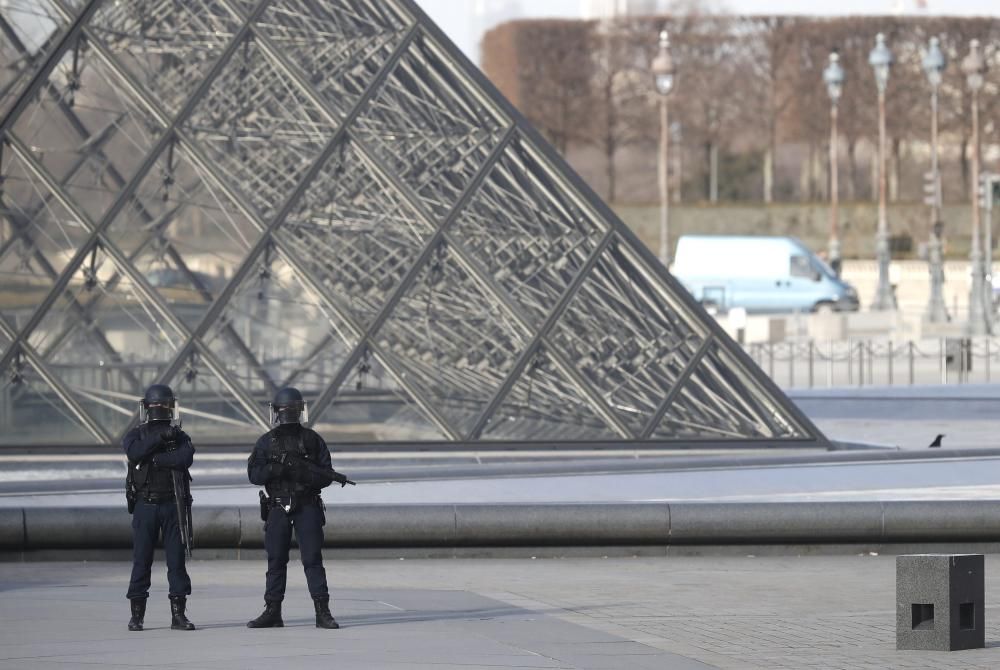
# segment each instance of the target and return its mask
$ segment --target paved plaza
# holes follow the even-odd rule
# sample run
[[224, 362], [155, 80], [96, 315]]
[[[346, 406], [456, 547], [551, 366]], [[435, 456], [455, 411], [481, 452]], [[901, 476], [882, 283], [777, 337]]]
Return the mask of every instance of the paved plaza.
[[189, 634], [170, 630], [162, 563], [157, 563], [145, 633], [127, 632], [126, 563], [64, 563], [0, 564], [0, 669], [149, 668], [289, 670], [328, 667], [359, 669], [476, 668], [655, 669], [659, 670], [805, 668], [840, 669], [934, 668], [993, 669], [1000, 667], [1000, 558], [987, 557], [987, 649], [961, 652], [897, 652], [894, 639], [894, 557], [867, 556], [764, 558], [760, 557], [459, 560], [334, 560], [327, 564], [334, 592], [333, 612], [344, 627], [338, 631], [316, 630], [300, 569], [291, 569], [284, 630], [249, 631], [243, 624], [260, 610], [264, 564], [259, 561], [193, 561], [190, 571], [196, 587], [188, 611], [200, 630]]

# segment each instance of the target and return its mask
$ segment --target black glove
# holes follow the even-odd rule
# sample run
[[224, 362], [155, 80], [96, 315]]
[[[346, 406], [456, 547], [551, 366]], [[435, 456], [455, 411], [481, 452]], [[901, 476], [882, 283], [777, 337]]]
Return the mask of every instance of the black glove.
[[164, 447], [171, 450], [176, 448], [184, 435], [183, 431], [178, 426], [171, 426], [160, 434], [160, 440]]

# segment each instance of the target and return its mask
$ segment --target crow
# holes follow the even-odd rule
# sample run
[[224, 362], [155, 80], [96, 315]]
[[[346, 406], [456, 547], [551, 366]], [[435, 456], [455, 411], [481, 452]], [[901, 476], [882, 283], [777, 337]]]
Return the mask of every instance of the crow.
[[931, 444], [930, 443], [929, 448], [940, 448], [942, 445], [942, 439], [946, 436], [942, 434], [938, 434]]

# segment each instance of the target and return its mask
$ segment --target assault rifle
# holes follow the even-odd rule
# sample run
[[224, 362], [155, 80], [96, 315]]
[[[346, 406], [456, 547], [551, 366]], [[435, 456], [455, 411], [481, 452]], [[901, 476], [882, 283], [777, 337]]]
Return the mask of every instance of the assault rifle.
[[352, 481], [342, 474], [330, 468], [325, 468], [298, 455], [287, 451], [286, 451], [271, 457], [272, 461], [290, 468], [303, 469], [326, 478], [333, 482], [339, 483], [342, 488], [349, 484], [355, 486], [356, 482]]
[[[172, 469], [171, 471], [180, 538], [188, 557], [193, 557], [193, 537], [192, 506], [193, 500], [190, 490], [191, 477], [187, 470], [182, 471]], [[176, 440], [181, 431], [181, 426], [179, 422], [177, 426], [164, 433], [162, 442], [168, 451], [176, 447]]]

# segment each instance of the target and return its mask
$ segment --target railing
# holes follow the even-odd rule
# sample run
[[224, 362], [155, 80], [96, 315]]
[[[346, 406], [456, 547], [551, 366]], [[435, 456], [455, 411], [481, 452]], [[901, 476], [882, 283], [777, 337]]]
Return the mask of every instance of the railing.
[[838, 342], [789, 342], [748, 344], [745, 348], [754, 361], [780, 386], [787, 388], [813, 388], [991, 383], [995, 376], [1000, 382], [1000, 339], [982, 338], [954, 338], [898, 342], [886, 339], [854, 339]]

